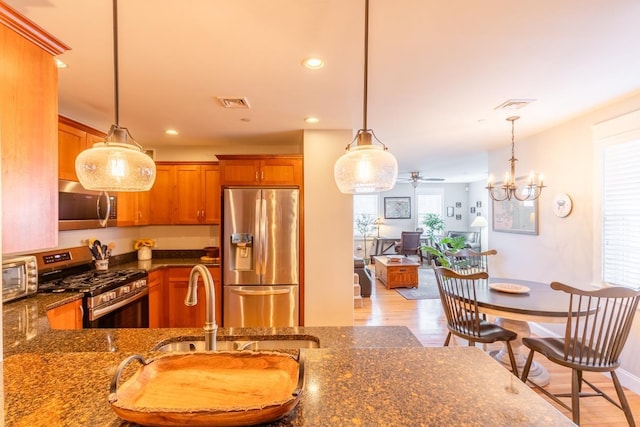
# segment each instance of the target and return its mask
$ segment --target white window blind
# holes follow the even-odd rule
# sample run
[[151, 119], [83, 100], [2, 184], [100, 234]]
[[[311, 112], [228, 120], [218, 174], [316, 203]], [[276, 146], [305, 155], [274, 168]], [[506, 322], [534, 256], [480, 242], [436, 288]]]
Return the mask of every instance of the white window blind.
[[417, 203], [416, 212], [418, 227], [422, 227], [421, 223], [425, 215], [429, 213], [436, 214], [443, 218], [443, 198], [441, 194], [416, 194]]
[[609, 145], [604, 148], [603, 157], [603, 192], [602, 196], [603, 208], [602, 216], [603, 248], [602, 260], [603, 266], [603, 280], [612, 284], [640, 288], [640, 139], [627, 142]]

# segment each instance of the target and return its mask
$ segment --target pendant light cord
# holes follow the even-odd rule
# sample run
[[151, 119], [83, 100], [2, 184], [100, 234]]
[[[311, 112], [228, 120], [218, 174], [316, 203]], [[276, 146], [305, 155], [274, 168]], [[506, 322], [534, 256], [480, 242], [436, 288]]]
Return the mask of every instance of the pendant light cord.
[[119, 80], [118, 71], [119, 67], [118, 54], [118, 13], [117, 0], [113, 0], [113, 40], [114, 62], [114, 81], [115, 103], [115, 123], [118, 128], [119, 126]]
[[365, 11], [364, 34], [364, 79], [363, 102], [363, 129], [366, 130], [367, 128], [367, 115], [368, 93], [368, 48], [369, 26], [369, 0], [365, 0]]

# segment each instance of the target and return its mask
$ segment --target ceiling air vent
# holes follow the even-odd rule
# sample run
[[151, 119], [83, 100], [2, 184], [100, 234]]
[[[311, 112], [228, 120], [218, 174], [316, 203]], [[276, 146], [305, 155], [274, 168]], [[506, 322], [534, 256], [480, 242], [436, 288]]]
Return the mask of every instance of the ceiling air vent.
[[509, 99], [495, 108], [497, 110], [515, 110], [520, 109], [535, 101], [535, 99]]
[[223, 107], [227, 108], [236, 109], [249, 109], [250, 107], [248, 100], [244, 97], [217, 97]]

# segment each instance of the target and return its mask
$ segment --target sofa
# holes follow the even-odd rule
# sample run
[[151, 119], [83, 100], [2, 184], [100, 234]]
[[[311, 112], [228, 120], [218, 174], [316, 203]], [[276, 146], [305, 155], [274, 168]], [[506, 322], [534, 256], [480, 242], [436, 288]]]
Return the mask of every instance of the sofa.
[[480, 243], [480, 233], [473, 231], [448, 231], [446, 237], [457, 237], [461, 236], [465, 238], [465, 247], [473, 250], [477, 252], [481, 252]]
[[354, 256], [354, 271], [359, 277], [359, 282], [361, 290], [361, 297], [370, 297], [372, 289], [372, 281], [373, 281], [371, 273], [369, 269], [367, 269], [363, 258]]

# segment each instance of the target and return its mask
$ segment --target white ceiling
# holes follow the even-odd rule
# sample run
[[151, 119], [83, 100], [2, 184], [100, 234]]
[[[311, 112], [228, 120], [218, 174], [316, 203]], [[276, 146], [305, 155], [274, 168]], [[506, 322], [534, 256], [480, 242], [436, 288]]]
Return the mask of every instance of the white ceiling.
[[[397, 158], [402, 176], [418, 170], [426, 177], [446, 177], [448, 181], [472, 181], [486, 175], [487, 150], [510, 143], [510, 125], [504, 118], [516, 114], [522, 117], [516, 124], [516, 141], [640, 89], [640, 2], [636, 0], [370, 0], [368, 125]], [[249, 138], [265, 142], [283, 140], [299, 129], [357, 129], [363, 127], [364, 0], [132, 0], [119, 2], [120, 121], [145, 148], [173, 145], [222, 145]], [[6, 2], [73, 48], [61, 57], [70, 67], [60, 72], [60, 113], [105, 131], [114, 122], [112, 0], [10, 0]], [[252, 107], [248, 110], [223, 109], [217, 97], [246, 97]], [[525, 98], [537, 101], [518, 111], [495, 110], [504, 100]], [[303, 57], [320, 55], [327, 64], [322, 70], [312, 71], [301, 67]], [[309, 115], [321, 118], [318, 124], [309, 125], [302, 120]], [[163, 133], [168, 127], [180, 130], [180, 136], [170, 137]]]

